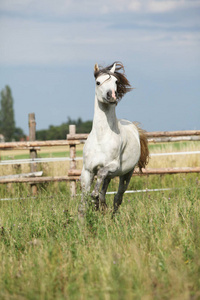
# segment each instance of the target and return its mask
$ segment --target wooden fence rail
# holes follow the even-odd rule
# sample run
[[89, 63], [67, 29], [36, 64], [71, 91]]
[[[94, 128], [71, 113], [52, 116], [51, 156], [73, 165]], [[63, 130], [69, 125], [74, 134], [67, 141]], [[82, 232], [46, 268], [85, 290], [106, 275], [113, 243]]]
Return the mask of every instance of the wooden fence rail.
[[[189, 130], [185, 131], [161, 131], [151, 132], [147, 132], [147, 137], [150, 138], [154, 138], [159, 137], [157, 138], [166, 137], [177, 137], [194, 136], [200, 136], [200, 130]], [[88, 135], [89, 134], [68, 134], [67, 137], [68, 140], [82, 140], [87, 139]]]
[[[88, 136], [88, 134], [82, 134], [72, 135], [68, 134], [67, 136], [67, 140], [43, 141], [32, 141], [14, 142], [0, 143], [0, 150], [14, 150], [19, 149], [19, 150], [23, 149], [27, 149], [31, 150], [33, 148], [37, 150], [37, 148], [42, 147], [64, 146], [77, 145], [84, 144]], [[151, 143], [173, 142], [176, 141], [190, 141], [194, 140], [195, 141], [199, 141], [200, 139], [200, 129], [198, 134], [196, 136], [188, 135], [184, 135], [173, 137], [170, 138], [169, 136], [165, 137], [162, 136], [161, 138], [148, 135], [148, 141]]]
[[[44, 182], [69, 181], [71, 189], [71, 194], [73, 197], [76, 193], [76, 181], [80, 178], [81, 170], [76, 170], [76, 145], [84, 143], [88, 136], [88, 134], [76, 134], [76, 129], [75, 125], [70, 125], [69, 129], [69, 133], [66, 140], [42, 141], [35, 141], [36, 133], [36, 129], [35, 114], [29, 114], [29, 141], [0, 143], [0, 150], [8, 150], [25, 149], [29, 149], [30, 153], [30, 158], [34, 159], [37, 158], [37, 150], [41, 147], [64, 146], [68, 146], [70, 149], [70, 168], [68, 171], [68, 175], [64, 176], [46, 177], [41, 177], [35, 176], [37, 169], [36, 164], [30, 162], [30, 170], [33, 177], [26, 178], [16, 177], [11, 178], [9, 177], [0, 179], [0, 184], [15, 183], [28, 183], [31, 185], [33, 194], [36, 194], [37, 190], [36, 184]], [[174, 131], [170, 132], [166, 131], [152, 132], [147, 132], [148, 140], [150, 143], [165, 142], [169, 142], [189, 140], [200, 140], [200, 130], [191, 130], [189, 131]], [[200, 166], [195, 168], [176, 168], [154, 169], [147, 169], [143, 170], [143, 173], [134, 172], [133, 176], [144, 175], [166, 174], [189, 173], [200, 173]]]
[[[31, 150], [33, 148], [37, 150], [37, 147], [44, 147], [63, 146], [78, 145], [84, 143], [88, 136], [88, 134], [68, 134], [67, 136], [67, 140], [60, 140], [38, 141], [32, 141], [12, 142], [0, 143], [0, 150], [6, 150], [27, 149]], [[147, 134], [149, 143], [166, 142], [176, 141], [193, 140], [200, 140], [200, 130], [196, 131], [190, 130], [192, 131], [186, 131], [186, 134], [184, 134], [184, 131], [180, 131], [175, 131], [176, 135], [173, 136], [173, 131], [171, 138], [169, 135], [170, 132], [166, 132], [166, 136], [164, 136], [164, 132], [148, 132]], [[161, 136], [159, 136], [159, 133], [161, 133]], [[179, 135], [178, 136], [178, 132], [181, 134]], [[176, 139], [172, 140], [174, 139], [172, 138], [178, 138]], [[162, 140], [161, 138], [163, 138], [163, 142]]]
[[[27, 183], [34, 184], [38, 183], [55, 182], [67, 181], [71, 182], [75, 182], [80, 179], [81, 171], [82, 170], [74, 170], [68, 172], [68, 175], [64, 176], [39, 177], [17, 178], [8, 178], [2, 179], [1, 178], [0, 183], [4, 184], [13, 183]], [[185, 167], [187, 168], [171, 168], [151, 169], [144, 169], [142, 173], [137, 172], [137, 171], [133, 173], [133, 176], [155, 175], [157, 175], [176, 174], [185, 173], [183, 174], [192, 173], [200, 173], [200, 167], [189, 168]], [[74, 194], [71, 195], [74, 196]]]
[[[170, 174], [187, 173], [200, 173], [200, 167], [185, 167], [183, 168], [158, 168], [152, 169], [154, 168], [148, 169], [142, 169], [142, 173], [137, 171], [138, 170], [134, 171], [134, 172], [132, 176], [136, 176], [151, 175], [157, 175]], [[78, 180], [81, 174], [81, 170], [75, 169], [73, 170], [69, 170], [68, 175], [68, 176], [72, 176], [77, 178]]]

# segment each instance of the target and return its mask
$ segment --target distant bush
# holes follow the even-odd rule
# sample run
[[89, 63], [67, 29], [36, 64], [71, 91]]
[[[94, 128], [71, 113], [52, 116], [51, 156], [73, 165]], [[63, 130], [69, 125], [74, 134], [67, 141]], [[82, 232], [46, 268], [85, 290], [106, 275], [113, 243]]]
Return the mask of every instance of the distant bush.
[[80, 117], [78, 120], [73, 120], [70, 118], [68, 118], [68, 122], [64, 123], [63, 122], [60, 126], [56, 126], [50, 125], [48, 129], [42, 130], [37, 130], [36, 133], [36, 139], [39, 140], [53, 140], [66, 139], [66, 136], [69, 132], [69, 125], [73, 124], [76, 125], [76, 132], [79, 133], [88, 133], [91, 131], [92, 127], [92, 121], [85, 121], [84, 123]]

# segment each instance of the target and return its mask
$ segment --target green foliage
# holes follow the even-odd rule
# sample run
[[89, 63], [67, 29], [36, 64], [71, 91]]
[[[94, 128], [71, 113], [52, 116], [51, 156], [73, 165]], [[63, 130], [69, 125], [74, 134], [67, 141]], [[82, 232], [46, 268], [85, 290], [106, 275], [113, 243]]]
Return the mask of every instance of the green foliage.
[[66, 136], [69, 132], [69, 125], [73, 124], [76, 125], [76, 132], [79, 133], [88, 133], [91, 131], [92, 125], [92, 121], [89, 121], [83, 122], [81, 118], [80, 118], [77, 120], [73, 120], [70, 118], [68, 118], [68, 122], [64, 123], [59, 126], [56, 126], [50, 125], [48, 129], [46, 130], [37, 130], [36, 132], [36, 136], [37, 140], [53, 140], [66, 139]]
[[18, 127], [15, 127], [13, 138], [15, 141], [20, 141], [22, 139], [26, 139], [26, 136], [22, 129]]
[[14, 140], [19, 141], [20, 139], [25, 137], [25, 135], [22, 129], [15, 126], [14, 110], [13, 103], [14, 103], [11, 90], [9, 86], [7, 86], [1, 91], [0, 108], [0, 134], [4, 134], [5, 141], [9, 141]]
[[1, 132], [4, 136], [6, 141], [7, 141], [11, 140], [14, 136], [15, 128], [14, 111], [13, 106], [13, 100], [11, 90], [7, 85], [1, 92], [1, 99], [0, 122], [0, 130]]
[[[81, 196], [71, 199], [66, 183], [50, 184], [40, 189], [36, 198], [31, 198], [27, 185], [14, 185], [12, 190], [1, 188], [1, 196], [22, 198], [18, 200], [0, 202], [0, 299], [7, 299], [151, 299], [198, 299], [200, 295], [200, 261], [199, 257], [200, 249], [200, 238], [199, 234], [200, 222], [200, 180], [199, 175], [193, 174], [186, 176], [172, 175], [171, 179], [163, 177], [143, 177], [131, 179], [131, 186], [142, 188], [165, 187], [171, 184], [174, 189], [170, 191], [150, 193], [126, 194], [119, 213], [111, 220], [113, 196], [107, 196], [108, 210], [104, 214], [94, 211], [89, 204], [84, 224], [80, 223], [77, 212]], [[111, 188], [116, 189], [115, 180]]]

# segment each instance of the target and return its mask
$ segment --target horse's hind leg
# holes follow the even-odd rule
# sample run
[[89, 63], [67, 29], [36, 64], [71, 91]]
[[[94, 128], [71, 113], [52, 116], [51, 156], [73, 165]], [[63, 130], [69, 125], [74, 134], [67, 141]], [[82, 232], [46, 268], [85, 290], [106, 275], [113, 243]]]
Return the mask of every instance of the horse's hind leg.
[[124, 192], [125, 192], [128, 187], [128, 185], [132, 176], [133, 170], [131, 170], [131, 171], [124, 175], [120, 177], [120, 179], [118, 191], [114, 198], [114, 209], [113, 216], [117, 211], [122, 202]]
[[106, 194], [107, 189], [111, 179], [106, 177], [104, 180], [100, 194], [99, 193], [100, 206], [102, 209], [103, 210], [107, 207], [106, 202], [105, 196]]

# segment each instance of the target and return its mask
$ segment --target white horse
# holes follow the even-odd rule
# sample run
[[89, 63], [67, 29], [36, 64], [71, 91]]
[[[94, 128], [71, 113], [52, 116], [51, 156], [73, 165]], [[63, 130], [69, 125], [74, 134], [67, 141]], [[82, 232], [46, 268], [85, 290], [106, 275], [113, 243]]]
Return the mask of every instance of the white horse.
[[113, 65], [100, 69], [96, 63], [94, 70], [94, 74], [96, 82], [95, 95], [95, 101], [94, 116], [92, 130], [84, 146], [83, 153], [83, 167], [81, 175], [82, 196], [81, 205], [79, 209], [80, 216], [84, 214], [86, 200], [92, 184], [95, 175], [97, 175], [97, 181], [91, 195], [97, 209], [100, 207], [106, 207], [105, 196], [110, 180], [119, 175], [120, 179], [118, 191], [114, 198], [114, 214], [122, 202], [123, 195], [127, 188], [136, 164], [141, 170], [147, 164], [149, 155], [146, 135], [145, 132], [131, 122], [126, 120], [118, 120], [116, 116], [115, 107], [124, 94], [132, 89], [124, 73], [124, 66], [116, 61]]

